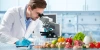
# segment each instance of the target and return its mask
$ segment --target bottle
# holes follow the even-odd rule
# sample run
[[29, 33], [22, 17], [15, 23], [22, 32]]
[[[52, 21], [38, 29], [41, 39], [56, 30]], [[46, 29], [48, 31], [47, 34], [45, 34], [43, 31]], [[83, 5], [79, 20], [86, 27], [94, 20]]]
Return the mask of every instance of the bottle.
[[39, 38], [35, 36], [34, 39], [34, 43], [33, 43], [36, 47], [39, 43]]

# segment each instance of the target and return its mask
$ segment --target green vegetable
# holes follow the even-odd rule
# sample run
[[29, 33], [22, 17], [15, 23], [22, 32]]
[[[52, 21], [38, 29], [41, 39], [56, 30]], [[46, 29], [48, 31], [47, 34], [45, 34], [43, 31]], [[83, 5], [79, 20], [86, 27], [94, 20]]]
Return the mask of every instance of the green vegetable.
[[78, 40], [83, 41], [83, 40], [85, 36], [85, 34], [81, 32], [78, 32], [73, 38], [73, 40]]

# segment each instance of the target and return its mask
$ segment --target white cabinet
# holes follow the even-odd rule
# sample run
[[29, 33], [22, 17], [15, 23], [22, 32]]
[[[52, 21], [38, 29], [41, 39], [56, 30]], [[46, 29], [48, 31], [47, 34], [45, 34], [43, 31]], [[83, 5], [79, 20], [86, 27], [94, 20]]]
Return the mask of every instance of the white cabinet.
[[[73, 33], [77, 32], [76, 31], [77, 18], [77, 16], [75, 15], [64, 15], [63, 17], [63, 21], [61, 22], [63, 22], [62, 26], [63, 30], [62, 28], [63, 31], [61, 32]], [[73, 31], [72, 32], [72, 30], [73, 30]]]
[[85, 0], [67, 0], [66, 3], [67, 1], [66, 6], [67, 7], [66, 10], [69, 11], [84, 11], [85, 9]]
[[100, 24], [100, 16], [79, 16], [78, 19], [78, 24]]
[[65, 10], [70, 11], [100, 11], [100, 7], [99, 3], [100, 5], [100, 0], [67, 0], [67, 5], [66, 3], [67, 9]]
[[86, 11], [100, 11], [100, 0], [86, 0]]
[[66, 0], [49, 0], [48, 2], [49, 6], [49, 10], [52, 11], [66, 11]]
[[[100, 11], [100, 7], [99, 3], [100, 5], [100, 0], [46, 0], [47, 4], [47, 6], [45, 10], [46, 11]], [[24, 6], [30, 1], [28, 0], [0, 0], [0, 11], [5, 11], [10, 8], [12, 7], [19, 6]]]
[[16, 6], [18, 6], [18, 0], [0, 0], [0, 11], [5, 11], [10, 8]]

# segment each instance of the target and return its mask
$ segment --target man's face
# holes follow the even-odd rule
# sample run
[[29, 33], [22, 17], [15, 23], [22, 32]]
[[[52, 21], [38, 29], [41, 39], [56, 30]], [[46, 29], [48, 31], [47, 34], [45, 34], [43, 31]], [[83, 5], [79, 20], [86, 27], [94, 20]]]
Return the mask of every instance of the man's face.
[[44, 10], [43, 8], [35, 8], [37, 9], [30, 10], [30, 18], [31, 16], [32, 20], [35, 20], [39, 18], [39, 14], [42, 14]]

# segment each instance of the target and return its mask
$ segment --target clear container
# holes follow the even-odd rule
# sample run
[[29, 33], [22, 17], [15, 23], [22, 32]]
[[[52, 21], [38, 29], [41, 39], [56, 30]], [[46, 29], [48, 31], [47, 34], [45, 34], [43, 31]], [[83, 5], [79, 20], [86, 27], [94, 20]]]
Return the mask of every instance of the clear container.
[[42, 36], [39, 38], [40, 37], [35, 37], [33, 38], [34, 40], [33, 44], [36, 45], [43, 45], [46, 41], [46, 36]]
[[46, 36], [41, 36], [41, 38], [39, 40], [39, 45], [44, 45], [44, 44], [46, 41]]

